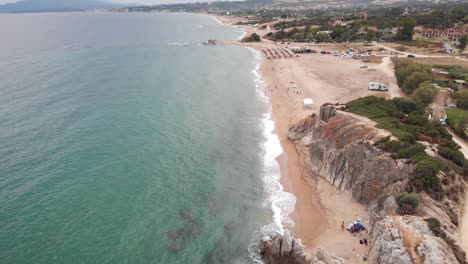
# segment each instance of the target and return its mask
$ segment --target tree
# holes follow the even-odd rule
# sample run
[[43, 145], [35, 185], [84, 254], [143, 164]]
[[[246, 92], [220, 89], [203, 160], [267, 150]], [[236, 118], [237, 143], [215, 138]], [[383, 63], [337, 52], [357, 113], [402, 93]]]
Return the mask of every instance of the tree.
[[427, 81], [431, 81], [433, 79], [432, 75], [431, 75], [424, 71], [417, 71], [412, 73], [404, 80], [402, 88], [405, 93], [409, 95], [411, 95], [419, 86], [421, 84]]
[[368, 30], [366, 34], [366, 37], [365, 37], [367, 41], [373, 41], [376, 37], [376, 32], [373, 30]]
[[458, 107], [465, 109], [468, 109], [468, 90], [464, 90], [462, 91], [456, 92], [451, 94], [451, 96], [455, 101]]
[[456, 22], [460, 21], [464, 18], [466, 14], [463, 8], [459, 7], [455, 7], [451, 9], [449, 13], [449, 18], [453, 21], [451, 22]]
[[414, 28], [416, 24], [416, 22], [414, 18], [410, 17], [405, 17], [402, 21], [402, 25], [398, 30], [397, 34], [397, 38], [398, 40], [411, 41], [414, 33]]
[[467, 35], [462, 35], [464, 36], [461, 36], [459, 40], [459, 45], [458, 43], [457, 47], [460, 51], [460, 53], [462, 53], [466, 47], [467, 45], [468, 39]]
[[[456, 129], [458, 131], [457, 135], [458, 134], [463, 138], [467, 138], [468, 133], [467, 135], [466, 131], [468, 126], [468, 116], [465, 115], [459, 120], [457, 124]], [[468, 166], [468, 163], [467, 164]]]
[[393, 99], [392, 100], [397, 107], [405, 114], [408, 114], [416, 111], [420, 109], [419, 105], [411, 98], [409, 97], [396, 97]]
[[258, 34], [254, 33], [253, 34], [249, 36], [244, 38], [244, 39], [241, 40], [244, 42], [257, 42], [261, 41], [261, 37]]
[[330, 40], [330, 38], [328, 34], [326, 33], [318, 33], [315, 38], [318, 43], [323, 42], [331, 41]]
[[334, 28], [334, 30], [330, 33], [330, 37], [335, 40], [339, 41], [343, 39], [343, 35], [348, 31], [348, 28], [345, 26], [339, 25]]
[[412, 96], [416, 102], [420, 102], [422, 104], [426, 106], [433, 102], [436, 97], [438, 93], [438, 89], [433, 85], [430, 83], [426, 81], [418, 86], [418, 87], [412, 94]]

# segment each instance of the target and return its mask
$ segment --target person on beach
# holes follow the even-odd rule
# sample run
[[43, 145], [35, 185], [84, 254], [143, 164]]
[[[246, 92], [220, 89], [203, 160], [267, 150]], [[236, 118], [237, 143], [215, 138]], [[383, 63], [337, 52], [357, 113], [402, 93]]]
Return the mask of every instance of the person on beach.
[[341, 230], [344, 231], [345, 231], [345, 225], [344, 220], [341, 224]]
[[366, 239], [364, 236], [363, 241], [366, 247], [368, 246], [368, 242], [367, 237]]

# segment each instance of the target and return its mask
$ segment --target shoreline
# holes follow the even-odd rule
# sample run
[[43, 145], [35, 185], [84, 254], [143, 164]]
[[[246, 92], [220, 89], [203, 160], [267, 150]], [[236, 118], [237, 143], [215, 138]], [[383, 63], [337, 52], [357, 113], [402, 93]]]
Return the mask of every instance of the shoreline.
[[[372, 95], [386, 96], [382, 93], [367, 91], [367, 83], [372, 80], [377, 80], [391, 84], [393, 71], [386, 68], [393, 66], [389, 64], [370, 64], [371, 71], [360, 69], [362, 62], [354, 60], [345, 60], [331, 56], [312, 54], [303, 54], [298, 57], [275, 59], [267, 59], [261, 51], [267, 48], [272, 49], [286, 47], [285, 45], [276, 45], [272, 42], [263, 41], [258, 43], [242, 43], [234, 41], [228, 45], [238, 45], [257, 50], [261, 54], [260, 69], [259, 74], [267, 86], [266, 91], [271, 103], [272, 111], [272, 119], [276, 127], [272, 132], [278, 136], [283, 151], [276, 159], [280, 167], [281, 176], [280, 183], [286, 192], [293, 194], [296, 198], [296, 202], [293, 212], [289, 215], [294, 222], [294, 227], [288, 228], [296, 238], [300, 239], [307, 249], [312, 253], [320, 246], [344, 259], [346, 263], [361, 263], [362, 256], [367, 253], [368, 248], [359, 245], [359, 237], [355, 237], [346, 232], [340, 230], [341, 221], [346, 223], [362, 217], [364, 225], [368, 226], [368, 210], [364, 206], [353, 201], [350, 192], [341, 192], [324, 179], [315, 175], [310, 175], [307, 171], [306, 156], [297, 149], [295, 143], [288, 139], [288, 133], [289, 127], [312, 113], [317, 113], [321, 105], [328, 102], [347, 102], [362, 96]], [[234, 25], [239, 18], [215, 16], [215, 20], [221, 22], [225, 25], [244, 29], [247, 35], [252, 32], [251, 26], [240, 26]], [[304, 109], [301, 101], [306, 98], [311, 98], [315, 101], [311, 109]], [[340, 64], [344, 67], [335, 67]]]

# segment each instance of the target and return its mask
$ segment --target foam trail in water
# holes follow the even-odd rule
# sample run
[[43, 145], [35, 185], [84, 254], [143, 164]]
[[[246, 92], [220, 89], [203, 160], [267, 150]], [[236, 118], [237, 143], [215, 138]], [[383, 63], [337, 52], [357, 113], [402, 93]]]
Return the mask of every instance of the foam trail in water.
[[265, 94], [266, 83], [263, 81], [259, 72], [260, 70], [261, 54], [255, 49], [247, 48], [253, 52], [257, 63], [256, 67], [253, 71], [256, 86], [257, 94], [262, 102], [266, 105], [268, 110], [262, 116], [261, 120], [262, 138], [262, 142], [260, 142], [262, 167], [262, 179], [264, 187], [264, 205], [272, 209], [273, 215], [272, 222], [261, 228], [249, 247], [250, 256], [254, 262], [260, 261], [257, 253], [259, 244], [258, 238], [270, 235], [273, 233], [283, 234], [285, 227], [293, 227], [294, 223], [289, 215], [293, 212], [297, 198], [292, 194], [285, 191], [280, 181], [281, 174], [280, 167], [276, 159], [283, 151], [278, 135], [274, 133], [275, 127], [275, 123], [272, 119], [272, 112], [270, 99]]
[[172, 42], [168, 43], [168, 45], [175, 46], [184, 46], [189, 45], [192, 43], [188, 42], [181, 43], [177, 42]]

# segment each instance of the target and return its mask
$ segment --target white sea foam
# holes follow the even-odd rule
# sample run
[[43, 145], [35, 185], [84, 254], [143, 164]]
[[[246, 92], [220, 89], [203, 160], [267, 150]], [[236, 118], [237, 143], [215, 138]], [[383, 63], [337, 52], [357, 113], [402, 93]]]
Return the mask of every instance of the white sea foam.
[[294, 223], [289, 215], [293, 212], [297, 198], [292, 194], [285, 191], [280, 181], [281, 173], [279, 164], [276, 159], [283, 151], [278, 135], [275, 132], [275, 123], [272, 118], [272, 106], [269, 98], [265, 93], [267, 85], [263, 80], [260, 74], [260, 70], [261, 54], [257, 50], [246, 47], [253, 52], [257, 63], [256, 67], [252, 72], [255, 78], [256, 91], [259, 98], [265, 105], [267, 110], [262, 116], [260, 121], [262, 132], [262, 142], [260, 142], [262, 167], [262, 178], [264, 189], [264, 206], [272, 210], [272, 217], [271, 222], [257, 230], [248, 248], [250, 258], [249, 263], [263, 263], [258, 253], [258, 249], [260, 241], [259, 238], [268, 236], [275, 233], [279, 234], [283, 234], [286, 227], [293, 227]]
[[239, 28], [239, 31], [234, 31], [237, 33], [242, 33], [242, 34], [238, 39], [238, 40], [242, 40], [247, 34], [247, 31], [245, 29], [241, 28]]
[[181, 43], [177, 42], [172, 42], [168, 43], [168, 45], [175, 46], [184, 46], [189, 45], [192, 43], [188, 42]]
[[280, 181], [281, 174], [279, 165], [276, 159], [283, 151], [278, 135], [275, 132], [275, 123], [272, 118], [272, 112], [270, 99], [265, 93], [266, 84], [262, 79], [260, 73], [260, 66], [261, 54], [256, 50], [249, 48], [255, 55], [257, 63], [256, 67], [253, 72], [257, 89], [257, 93], [260, 99], [267, 105], [268, 111], [263, 114], [261, 122], [263, 138], [261, 143], [263, 168], [262, 171], [262, 178], [264, 186], [265, 205], [271, 207], [273, 214], [272, 223], [265, 227], [265, 231], [271, 231], [283, 234], [285, 227], [293, 227], [294, 223], [289, 215], [293, 212], [297, 198], [292, 194], [285, 191]]

